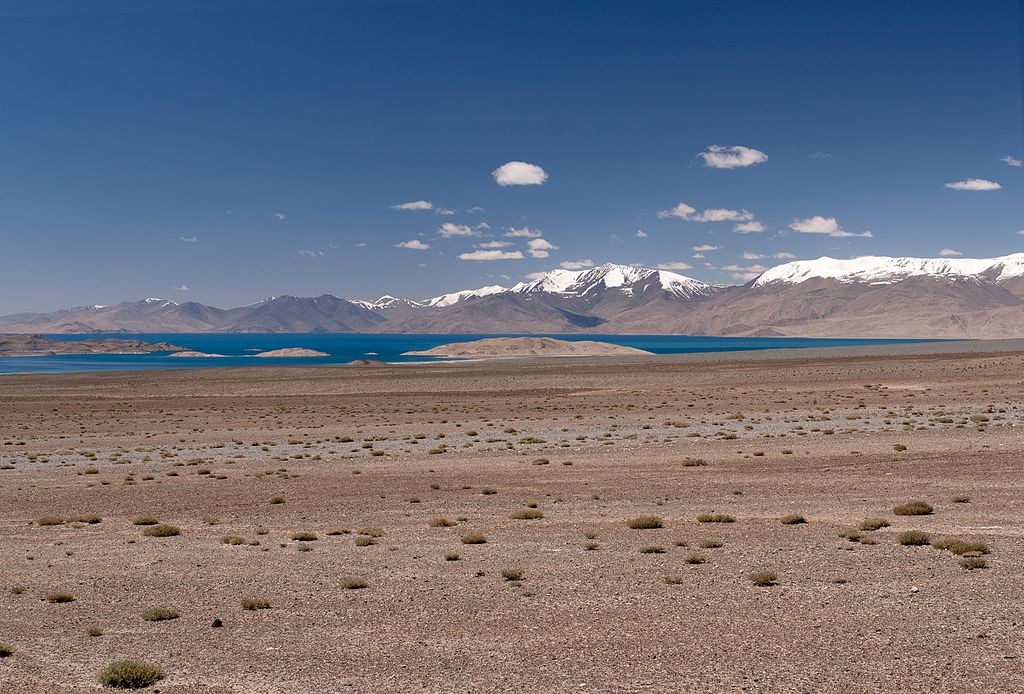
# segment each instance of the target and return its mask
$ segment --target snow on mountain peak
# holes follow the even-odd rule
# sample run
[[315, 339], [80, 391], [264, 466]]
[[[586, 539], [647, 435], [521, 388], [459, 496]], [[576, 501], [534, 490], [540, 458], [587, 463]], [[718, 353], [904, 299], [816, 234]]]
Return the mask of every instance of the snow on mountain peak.
[[754, 281], [753, 286], [757, 287], [775, 283], [798, 284], [814, 278], [836, 279], [841, 282], [852, 283], [856, 282], [879, 283], [900, 281], [913, 276], [954, 277], [984, 277], [995, 282], [1024, 275], [1024, 252], [1010, 255], [987, 259], [949, 258], [927, 259], [923, 258], [871, 256], [848, 259], [837, 259], [826, 257], [810, 260], [786, 263], [767, 270]]
[[671, 272], [609, 263], [596, 267], [578, 271], [554, 270], [529, 283], [521, 283], [515, 286], [512, 291], [524, 293], [533, 292], [546, 292], [584, 296], [602, 287], [609, 289], [621, 289], [625, 290], [645, 281], [656, 280], [661, 288], [679, 297], [684, 298], [704, 293], [709, 289], [709, 285], [694, 279]]
[[466, 290], [450, 293], [424, 300], [422, 304], [427, 306], [439, 308], [449, 306], [467, 299], [481, 297], [508, 292], [509, 289], [500, 285], [492, 285], [473, 290]]

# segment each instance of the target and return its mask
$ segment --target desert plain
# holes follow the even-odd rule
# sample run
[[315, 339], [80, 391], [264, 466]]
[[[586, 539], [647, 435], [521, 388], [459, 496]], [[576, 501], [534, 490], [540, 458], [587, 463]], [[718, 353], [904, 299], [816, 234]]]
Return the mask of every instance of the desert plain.
[[137, 658], [163, 669], [151, 692], [1004, 692], [1024, 689], [1024, 455], [1024, 343], [934, 348], [819, 350], [752, 355], [505, 361], [398, 366], [215, 369], [0, 377], [0, 640], [0, 692], [97, 692], [99, 671], [114, 661]]

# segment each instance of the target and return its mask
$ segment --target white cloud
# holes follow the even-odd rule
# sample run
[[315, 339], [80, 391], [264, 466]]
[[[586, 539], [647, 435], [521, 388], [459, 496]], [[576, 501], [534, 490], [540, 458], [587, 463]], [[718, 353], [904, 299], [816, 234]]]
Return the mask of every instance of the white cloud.
[[949, 248], [944, 248], [939, 251], [939, 256], [944, 257], [954, 257], [963, 255], [961, 251]]
[[173, 287], [174, 291], [185, 292], [190, 291], [190, 287], [187, 285], [183, 284], [178, 286]]
[[366, 247], [368, 243], [364, 242], [359, 242], [355, 244], [355, 247]]
[[532, 230], [528, 227], [524, 227], [519, 229], [510, 227], [503, 236], [514, 238], [539, 238], [543, 233], [539, 230]]
[[787, 259], [789, 260], [797, 258], [794, 254], [787, 252], [779, 252], [771, 254], [761, 254], [747, 251], [743, 253], [743, 258], [746, 260], [758, 260], [770, 258], [773, 259]]
[[481, 250], [477, 250], [470, 252], [463, 253], [458, 256], [461, 260], [491, 261], [496, 260], [512, 260], [523, 259], [523, 254], [519, 251]]
[[478, 248], [486, 248], [493, 249], [504, 248], [512, 245], [511, 242], [501, 241], [491, 241], [478, 244], [477, 245]]
[[1023, 229], [1016, 231], [1016, 235], [1024, 236], [1024, 229]]
[[451, 209], [437, 207], [434, 212], [439, 215], [451, 216], [456, 214], [456, 211]]
[[418, 200], [392, 205], [391, 208], [395, 210], [416, 211], [433, 210], [433, 205], [430, 201], [422, 200]]
[[799, 233], [812, 234], [819, 234], [837, 238], [854, 237], [873, 238], [872, 232], [868, 231], [858, 233], [845, 231], [839, 224], [835, 217], [812, 216], [808, 218], [794, 219], [790, 224], [790, 229]]
[[398, 248], [417, 250], [426, 250], [430, 248], [430, 245], [418, 239], [408, 240], [394, 245]]
[[704, 254], [700, 253], [694, 253], [691, 257], [691, 258], [696, 259], [705, 259], [706, 257]]
[[525, 275], [524, 276], [527, 280], [534, 281], [545, 277], [548, 273], [544, 271], [538, 271], [536, 272], [532, 272]]
[[734, 231], [738, 233], [760, 233], [766, 230], [763, 224], [757, 221], [751, 221], [734, 225]]
[[963, 191], [988, 191], [1001, 189], [1002, 187], [999, 183], [983, 179], [971, 178], [956, 182], [946, 183], [944, 187], [948, 189]]
[[644, 231], [639, 229], [635, 232], [635, 236], [638, 238], [647, 238], [648, 234]]
[[521, 185], [537, 185], [542, 184], [548, 179], [548, 175], [543, 168], [537, 165], [519, 161], [511, 161], [494, 170], [491, 174], [500, 186]]
[[446, 222], [439, 227], [438, 234], [444, 238], [474, 236], [479, 233], [470, 227], [465, 225], [460, 225]]
[[1021, 159], [1017, 159], [1011, 155], [1007, 155], [999, 159], [1008, 165], [1014, 167], [1022, 167], [1024, 164]]
[[768, 157], [765, 153], [759, 150], [743, 146], [727, 146], [711, 145], [704, 151], [698, 154], [704, 161], [706, 167], [720, 169], [727, 169], [752, 166], [767, 161]]
[[542, 238], [534, 238], [529, 240], [527, 244], [528, 248], [528, 252], [531, 257], [538, 258], [545, 258], [549, 256], [549, 251], [558, 249], [559, 248]]
[[656, 265], [656, 269], [669, 271], [676, 270], [687, 270], [692, 269], [693, 266], [685, 262], [669, 262]]
[[720, 269], [731, 273], [733, 278], [744, 281], [749, 281], [754, 279], [768, 269], [766, 266], [758, 264], [747, 266], [743, 266], [733, 264], [724, 266]]
[[476, 213], [485, 211], [485, 208], [484, 208], [477, 206], [473, 206], [475, 207], [471, 207], [466, 210], [467, 213]]
[[585, 260], [571, 261], [563, 261], [560, 265], [561, 268], [569, 270], [578, 270], [586, 268], [593, 267], [594, 263], [591, 259], [583, 259]]
[[694, 246], [692, 248], [693, 251], [700, 253], [711, 251], [719, 250], [719, 247], [717, 246], [706, 244]]
[[181, 236], [178, 239], [183, 242], [193, 243], [198, 242], [198, 237], [194, 235], [189, 237]]
[[277, 220], [282, 221], [287, 218], [286, 217], [283, 213], [279, 212], [275, 212], [274, 215]]
[[308, 250], [304, 249], [298, 251], [298, 254], [308, 257], [313, 258], [321, 257], [325, 255], [323, 251], [319, 250]]
[[746, 210], [736, 210], [717, 208], [711, 208], [698, 213], [696, 209], [686, 203], [680, 202], [671, 209], [659, 211], [657, 216], [661, 219], [673, 217], [698, 222], [719, 222], [723, 221], [748, 222], [753, 220], [753, 214]]

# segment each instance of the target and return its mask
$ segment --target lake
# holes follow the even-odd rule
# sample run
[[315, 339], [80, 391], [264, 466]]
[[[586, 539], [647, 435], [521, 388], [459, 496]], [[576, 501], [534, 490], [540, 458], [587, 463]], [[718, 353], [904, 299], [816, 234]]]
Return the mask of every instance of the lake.
[[[93, 338], [135, 338], [151, 342], [169, 342], [190, 350], [226, 355], [222, 358], [174, 358], [165, 353], [138, 355], [84, 355], [9, 357], [0, 358], [0, 374], [21, 373], [53, 373], [285, 365], [330, 365], [365, 358], [395, 363], [426, 362], [429, 358], [403, 356], [403, 352], [428, 349], [445, 343], [515, 335], [455, 334], [274, 333], [268, 334], [225, 333], [98, 333], [48, 336], [60, 340], [79, 340]], [[670, 335], [574, 335], [548, 335], [567, 340], [596, 340], [643, 349], [658, 354], [665, 354], [911, 343], [926, 340], [894, 339], [784, 338], [717, 337]], [[259, 352], [290, 347], [306, 348], [328, 353], [329, 357], [311, 358], [259, 358], [251, 355]]]

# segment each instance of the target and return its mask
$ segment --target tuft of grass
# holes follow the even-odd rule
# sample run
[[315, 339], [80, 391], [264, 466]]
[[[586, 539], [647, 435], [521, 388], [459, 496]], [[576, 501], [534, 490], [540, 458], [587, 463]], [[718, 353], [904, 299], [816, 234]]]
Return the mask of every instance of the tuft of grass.
[[756, 586], [761, 587], [769, 587], [776, 584], [778, 577], [776, 572], [768, 570], [754, 571], [748, 575], [749, 580]]
[[986, 560], [980, 557], [964, 557], [959, 560], [959, 565], [966, 570], [976, 570], [989, 568]]
[[597, 550], [599, 546], [597, 542], [586, 542], [583, 547], [586, 551], [592, 551]]
[[451, 527], [455, 525], [455, 521], [445, 517], [438, 517], [429, 521], [430, 527]]
[[350, 590], [363, 589], [368, 587], [368, 583], [365, 579], [357, 577], [348, 577], [341, 579], [339, 586], [343, 589]]
[[965, 494], [958, 494], [951, 497], [951, 503], [966, 503], [970, 502], [970, 497]]
[[488, 539], [483, 535], [479, 533], [470, 533], [462, 536], [461, 541], [464, 544], [469, 545], [484, 544], [488, 542]]
[[510, 517], [513, 519], [522, 520], [532, 520], [544, 518], [544, 514], [541, 510], [533, 508], [526, 508], [513, 512]]
[[253, 598], [243, 598], [240, 603], [242, 608], [249, 611], [271, 609], [272, 605], [270, 600], [262, 598]]
[[839, 536], [851, 542], [861, 542], [863, 537], [860, 531], [852, 528], [848, 528], [840, 531]]
[[105, 632], [101, 627], [95, 626], [91, 626], [86, 629], [86, 634], [91, 637], [98, 637], [103, 636]]
[[665, 548], [661, 546], [653, 545], [649, 545], [640, 548], [639, 552], [643, 554], [661, 554], [665, 553]]
[[360, 535], [354, 538], [354, 542], [355, 546], [360, 547], [365, 547], [370, 546], [376, 544], [376, 543], [373, 537]]
[[11, 587], [11, 593], [15, 595], [20, 595], [26, 592], [26, 588], [21, 585], [15, 585]]
[[699, 543], [699, 547], [703, 549], [715, 549], [723, 547], [724, 545], [722, 541], [715, 539], [705, 539]]
[[384, 531], [382, 528], [374, 526], [369, 526], [363, 528], [358, 531], [358, 534], [372, 537], [377, 538], [384, 536]]
[[234, 546], [248, 544], [244, 537], [239, 536], [235, 535], [228, 535], [221, 538], [222, 544], [232, 545]]
[[153, 607], [142, 612], [141, 616], [144, 621], [166, 621], [179, 618], [179, 614], [175, 609], [164, 607]]
[[53, 516], [44, 516], [37, 519], [36, 524], [40, 526], [57, 526], [62, 525], [66, 522], [64, 518]]
[[97, 524], [102, 521], [102, 517], [96, 514], [83, 514], [70, 519], [74, 522], [88, 524]]
[[460, 561], [461, 557], [458, 552], [450, 551], [443, 556], [446, 561]]
[[785, 525], [789, 525], [804, 524], [807, 522], [804, 516], [799, 514], [789, 514], [780, 518], [780, 522]]
[[14, 654], [14, 649], [9, 645], [5, 643], [0, 643], [0, 658], [5, 658], [10, 656]]
[[868, 518], [861, 522], [858, 527], [860, 531], [875, 531], [885, 527], [889, 527], [890, 525], [889, 520], [882, 518]]
[[291, 539], [295, 541], [301, 541], [305, 542], [318, 540], [318, 536], [314, 533], [305, 531], [299, 531], [301, 532], [296, 532], [291, 535]]
[[484, 487], [480, 490], [482, 495], [494, 495], [498, 493], [496, 489], [492, 487]]
[[669, 575], [665, 575], [663, 579], [666, 584], [671, 585], [678, 585], [684, 583], [684, 579], [679, 576]]
[[507, 581], [517, 581], [522, 580], [524, 573], [523, 569], [515, 568], [507, 568], [501, 571], [502, 577]]
[[143, 536], [156, 537], [169, 537], [181, 535], [181, 530], [176, 526], [168, 524], [158, 524], [147, 527], [143, 532]]
[[114, 688], [129, 689], [140, 689], [149, 687], [165, 677], [163, 669], [156, 665], [139, 660], [120, 660], [107, 665], [98, 675], [98, 681], [102, 686]]
[[269, 499], [269, 503], [273, 505], [281, 504], [285, 504], [285, 498], [281, 496], [274, 496]]
[[634, 518], [628, 521], [628, 527], [631, 529], [658, 529], [663, 527], [663, 520], [661, 516], [642, 516]]
[[731, 523], [735, 522], [735, 518], [732, 516], [727, 514], [711, 513], [705, 513], [695, 516], [698, 523]]
[[132, 524], [138, 526], [147, 526], [156, 525], [160, 522], [157, 518], [148, 516], [138, 516], [132, 519]]
[[69, 593], [59, 592], [48, 594], [46, 598], [47, 602], [55, 604], [62, 604], [74, 602], [77, 598], [75, 596]]
[[907, 546], [922, 546], [930, 544], [930, 537], [928, 533], [914, 530], [901, 533], [898, 537], [899, 544]]
[[707, 462], [703, 459], [687, 458], [682, 461], [682, 467], [693, 467], [706, 466]]
[[893, 508], [893, 513], [897, 515], [906, 516], [910, 516], [929, 515], [933, 513], [933, 507], [926, 502], [919, 500], [915, 500], [897, 506]]
[[983, 542], [970, 541], [955, 537], [953, 538], [939, 538], [931, 541], [931, 546], [937, 549], [947, 550], [957, 555], [974, 554], [989, 554], [991, 551], [989, 546]]

